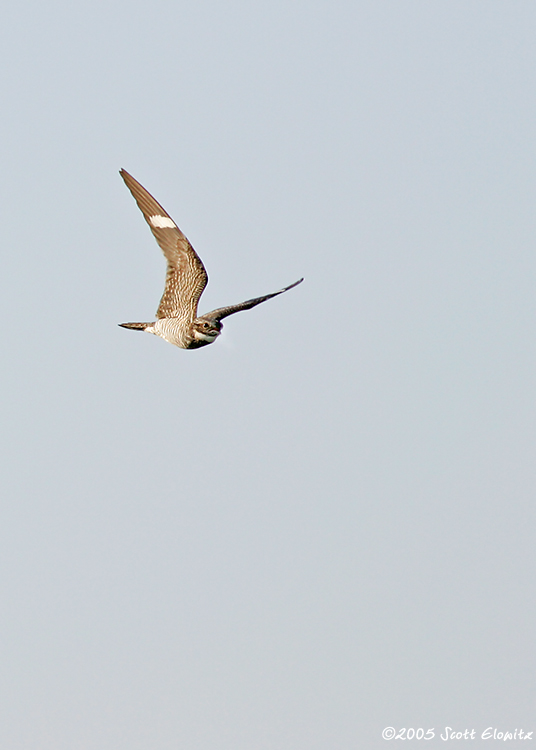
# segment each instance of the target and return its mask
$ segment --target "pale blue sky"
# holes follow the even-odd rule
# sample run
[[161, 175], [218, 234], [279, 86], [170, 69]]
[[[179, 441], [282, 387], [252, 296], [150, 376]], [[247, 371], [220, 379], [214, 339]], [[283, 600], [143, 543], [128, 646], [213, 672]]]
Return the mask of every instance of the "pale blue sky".
[[[0, 27], [2, 66], [1, 189], [3, 268], [0, 296], [3, 330], [0, 556], [2, 615], [0, 622], [1, 747], [11, 750], [350, 750], [391, 746], [380, 737], [383, 727], [510, 729], [536, 730], [535, 583], [536, 258], [535, 254], [536, 6], [529, 1], [285, 2], [62, 2], [10, 4]], [[123, 321], [152, 319], [163, 288], [165, 261], [117, 171], [126, 167], [163, 204], [199, 251], [210, 276], [201, 311], [277, 290], [305, 275], [299, 288], [228, 320], [220, 340], [205, 349], [189, 352], [117, 327]]]

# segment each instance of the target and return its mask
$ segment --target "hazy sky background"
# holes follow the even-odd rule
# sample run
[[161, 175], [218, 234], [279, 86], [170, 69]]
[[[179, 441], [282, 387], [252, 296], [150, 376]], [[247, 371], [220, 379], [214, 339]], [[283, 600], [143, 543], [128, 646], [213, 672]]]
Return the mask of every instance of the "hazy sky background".
[[[535, 581], [536, 315], [536, 6], [534, 2], [481, 0], [309, 2], [171, 1], [23, 2], [6, 5], [0, 29], [2, 81], [1, 156], [2, 469], [0, 667], [0, 747], [6, 750], [326, 750], [401, 747], [380, 738], [384, 726], [436, 728], [435, 740], [412, 744], [441, 747], [442, 728], [536, 732]], [[305, 275], [298, 289], [227, 320], [222, 338], [205, 349], [184, 352], [158, 339], [117, 328], [120, 321], [152, 320], [163, 288], [165, 261], [117, 170], [125, 167], [164, 205], [198, 250], [211, 278], [200, 312], [279, 289]], [[466, 746], [497, 746], [477, 739]]]

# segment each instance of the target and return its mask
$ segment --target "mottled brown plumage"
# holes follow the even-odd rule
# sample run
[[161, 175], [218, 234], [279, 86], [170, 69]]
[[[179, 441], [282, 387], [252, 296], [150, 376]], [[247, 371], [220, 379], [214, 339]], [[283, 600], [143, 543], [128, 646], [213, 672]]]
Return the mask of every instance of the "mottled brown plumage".
[[121, 170], [120, 174], [134, 197], [167, 261], [167, 271], [165, 289], [156, 314], [157, 320], [152, 323], [124, 323], [120, 326], [134, 330], [144, 330], [159, 336], [178, 347], [188, 349], [201, 347], [213, 342], [222, 331], [222, 319], [237, 312], [251, 308], [294, 287], [302, 282], [304, 278], [276, 292], [249, 300], [235, 305], [219, 308], [197, 318], [197, 310], [200, 297], [208, 282], [208, 276], [201, 260], [186, 237], [160, 204], [126, 170]]

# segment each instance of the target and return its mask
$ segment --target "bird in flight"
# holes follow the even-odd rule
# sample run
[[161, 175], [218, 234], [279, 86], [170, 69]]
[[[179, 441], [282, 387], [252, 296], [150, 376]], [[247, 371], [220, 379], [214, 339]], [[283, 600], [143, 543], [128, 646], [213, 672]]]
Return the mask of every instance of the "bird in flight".
[[277, 292], [214, 310], [201, 316], [197, 312], [199, 300], [208, 282], [208, 277], [202, 262], [186, 237], [164, 209], [129, 173], [122, 169], [120, 173], [140, 209], [167, 261], [167, 271], [165, 287], [156, 315], [157, 321], [141, 323], [123, 323], [118, 325], [132, 330], [145, 331], [161, 337], [168, 342], [184, 349], [194, 349], [213, 343], [222, 331], [222, 319], [240, 311], [249, 309], [291, 289], [301, 283], [303, 278]]

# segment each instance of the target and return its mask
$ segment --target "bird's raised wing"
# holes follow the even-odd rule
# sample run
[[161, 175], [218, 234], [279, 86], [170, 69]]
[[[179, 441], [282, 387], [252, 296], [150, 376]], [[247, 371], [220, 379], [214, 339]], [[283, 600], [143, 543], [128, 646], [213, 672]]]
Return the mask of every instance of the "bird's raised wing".
[[159, 203], [152, 197], [148, 191], [127, 172], [123, 168], [120, 173], [140, 209], [167, 261], [167, 272], [165, 288], [157, 313], [157, 318], [185, 316], [193, 320], [196, 316], [199, 299], [208, 282], [208, 277], [202, 262], [186, 237]]
[[300, 280], [276, 292], [256, 298], [237, 304], [225, 307], [219, 308], [201, 316], [204, 319], [216, 320], [220, 321], [222, 319], [240, 311], [249, 309], [285, 292], [300, 284], [305, 279], [301, 278]]

